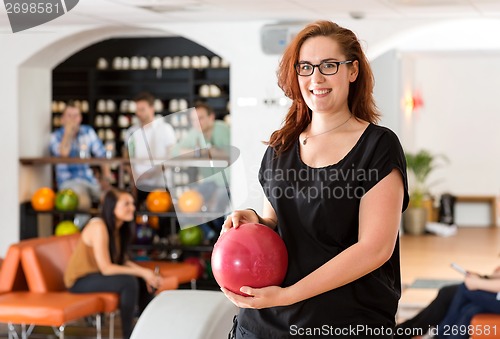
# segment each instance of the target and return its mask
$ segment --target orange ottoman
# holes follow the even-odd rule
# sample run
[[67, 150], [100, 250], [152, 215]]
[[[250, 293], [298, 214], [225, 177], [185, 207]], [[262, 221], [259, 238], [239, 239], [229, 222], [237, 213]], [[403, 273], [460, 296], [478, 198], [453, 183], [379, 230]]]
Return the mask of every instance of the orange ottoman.
[[[103, 307], [101, 299], [97, 296], [82, 295], [72, 294], [68, 292], [42, 293], [24, 292], [11, 292], [0, 295], [0, 322], [12, 324], [28, 324], [59, 327], [59, 337], [64, 339], [64, 329], [67, 323], [81, 318], [100, 313]], [[98, 335], [100, 338], [100, 319], [98, 325]], [[8, 330], [11, 331], [11, 325]]]
[[471, 324], [477, 333], [475, 333], [469, 338], [474, 339], [489, 339], [496, 338], [500, 337], [500, 314], [488, 314], [478, 314], [473, 317], [471, 321]]

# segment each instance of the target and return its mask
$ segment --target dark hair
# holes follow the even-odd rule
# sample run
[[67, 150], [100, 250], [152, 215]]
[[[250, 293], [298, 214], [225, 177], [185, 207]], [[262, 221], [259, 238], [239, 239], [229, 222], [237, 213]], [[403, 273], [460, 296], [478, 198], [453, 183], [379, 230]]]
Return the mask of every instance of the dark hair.
[[195, 103], [195, 109], [202, 108], [206, 110], [207, 111], [207, 115], [215, 115], [215, 111], [214, 110], [211, 106], [204, 102], [199, 102]]
[[154, 106], [155, 98], [151, 93], [147, 92], [142, 92], [135, 96], [134, 101], [136, 102], [141, 101], [145, 101], [149, 104], [148, 105], [153, 107]]
[[67, 102], [63, 111], [64, 113], [67, 109], [72, 108], [74, 108], [79, 110], [81, 113], [81, 110], [79, 106], [77, 106], [74, 100], [71, 100]]
[[376, 123], [380, 115], [376, 107], [373, 95], [374, 78], [369, 63], [355, 34], [350, 30], [342, 27], [330, 21], [317, 21], [308, 25], [297, 34], [286, 49], [281, 59], [277, 73], [279, 87], [283, 90], [284, 94], [293, 101], [285, 118], [283, 127], [272, 134], [268, 143], [279, 154], [289, 149], [297, 139], [302, 131], [307, 127], [311, 120], [311, 112], [304, 100], [300, 91], [295, 65], [298, 60], [301, 47], [306, 40], [312, 37], [323, 36], [332, 38], [338, 43], [347, 60], [357, 60], [359, 64], [359, 72], [356, 80], [350, 84], [348, 99], [348, 106], [352, 114], [356, 117], [372, 123]]
[[122, 264], [124, 263], [127, 251], [132, 239], [132, 230], [135, 225], [133, 221], [129, 222], [124, 222], [119, 231], [120, 235], [120, 250], [118, 254], [117, 251], [116, 244], [114, 240], [114, 233], [116, 229], [116, 220], [114, 212], [120, 194], [127, 193], [125, 194], [130, 194], [129, 192], [117, 189], [111, 189], [105, 193], [102, 203], [101, 212], [102, 219], [104, 220], [108, 232], [109, 240], [109, 250], [111, 261], [116, 264]]

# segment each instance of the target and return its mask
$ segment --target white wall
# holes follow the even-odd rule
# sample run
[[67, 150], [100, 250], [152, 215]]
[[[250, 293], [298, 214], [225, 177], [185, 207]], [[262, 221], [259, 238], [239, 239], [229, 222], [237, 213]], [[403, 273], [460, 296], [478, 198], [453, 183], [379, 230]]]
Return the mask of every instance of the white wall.
[[399, 54], [396, 50], [392, 50], [381, 55], [372, 61], [371, 64], [375, 80], [374, 95], [377, 107], [382, 115], [380, 125], [385, 126], [389, 128], [399, 135], [401, 127], [401, 102], [402, 90], [401, 63]]
[[448, 191], [455, 194], [496, 195], [500, 194], [500, 110], [499, 92], [500, 84], [500, 53], [475, 55], [468, 53], [424, 54], [414, 58], [415, 72], [415, 81], [421, 89], [425, 105], [417, 114], [415, 125], [415, 149], [424, 148], [436, 153], [445, 154], [449, 159], [450, 163], [437, 171], [431, 179], [443, 179], [443, 182], [432, 188], [437, 192]]
[[[0, 73], [1, 77], [0, 86], [0, 129], [0, 142], [2, 146], [0, 150], [0, 158], [2, 162], [2, 172], [0, 178], [0, 187], [2, 187], [2, 194], [0, 194], [0, 215], [2, 215], [2, 224], [0, 228], [0, 255], [4, 256], [9, 244], [19, 239], [19, 203], [20, 171], [19, 158], [21, 148], [29, 142], [27, 137], [40, 126], [35, 124], [36, 116], [28, 124], [25, 119], [19, 120], [22, 102], [32, 101], [36, 102], [46, 92], [43, 87], [40, 92], [23, 92], [20, 76], [20, 65], [31, 55], [55, 40], [59, 39], [66, 34], [71, 34], [72, 30], [66, 30], [62, 33], [30, 34], [29, 33], [17, 35], [11, 34], [0, 34], [0, 48], [2, 52], [0, 56]], [[22, 182], [28, 182], [29, 178], [23, 178]]]

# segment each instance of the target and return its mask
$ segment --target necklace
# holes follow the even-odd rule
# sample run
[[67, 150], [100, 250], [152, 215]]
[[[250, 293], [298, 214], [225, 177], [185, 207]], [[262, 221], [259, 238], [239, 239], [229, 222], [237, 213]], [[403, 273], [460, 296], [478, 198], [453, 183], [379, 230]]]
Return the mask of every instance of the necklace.
[[332, 131], [338, 128], [339, 128], [345, 124], [351, 119], [352, 115], [352, 113], [351, 113], [348, 119], [339, 125], [333, 128], [326, 131], [322, 132], [318, 134], [307, 136], [303, 139], [302, 144], [305, 145], [307, 144], [307, 140], [310, 138], [324, 134]]

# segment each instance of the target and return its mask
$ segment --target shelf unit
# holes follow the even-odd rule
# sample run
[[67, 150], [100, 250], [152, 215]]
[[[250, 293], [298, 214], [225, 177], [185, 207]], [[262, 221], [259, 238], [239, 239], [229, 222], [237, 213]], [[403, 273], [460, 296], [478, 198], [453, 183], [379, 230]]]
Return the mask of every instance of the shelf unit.
[[[93, 126], [102, 141], [114, 141], [117, 155], [124, 153], [124, 132], [134, 121], [134, 109], [124, 108], [140, 92], [151, 92], [160, 102], [156, 115], [166, 116], [178, 110], [168, 108], [177, 106], [172, 101], [184, 101], [186, 108], [191, 107], [198, 101], [205, 102], [214, 108], [217, 118], [221, 119], [229, 113], [230, 68], [226, 62], [217, 62], [217, 67], [212, 67], [211, 59], [222, 60], [219, 56], [202, 46], [182, 37], [167, 37], [163, 38], [131, 38], [109, 39], [88, 47], [78, 52], [57, 66], [53, 71], [53, 100], [52, 129], [59, 128], [61, 108], [69, 101], [85, 102], [86, 112], [82, 110], [83, 119], [82, 123]], [[187, 61], [204, 58], [209, 62], [204, 64], [196, 63], [195, 68], [180, 62], [175, 68], [170, 63], [166, 69], [163, 61], [161, 65], [154, 64], [154, 60], [163, 60], [167, 58]], [[130, 60], [134, 58], [141, 59], [141, 68], [114, 68], [117, 58]], [[216, 93], [205, 93], [208, 85], [217, 89]], [[98, 65], [104, 61], [105, 65]]]

